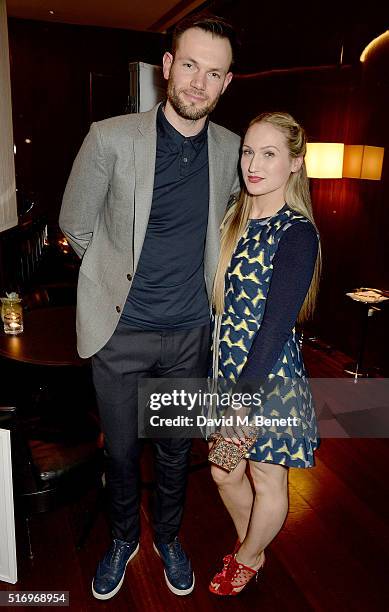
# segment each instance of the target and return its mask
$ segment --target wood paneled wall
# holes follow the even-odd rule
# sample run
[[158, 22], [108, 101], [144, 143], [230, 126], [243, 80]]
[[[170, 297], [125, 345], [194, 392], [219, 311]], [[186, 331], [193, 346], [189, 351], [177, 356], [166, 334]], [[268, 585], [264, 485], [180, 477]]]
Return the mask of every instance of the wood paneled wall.
[[[75, 156], [94, 116], [91, 116], [90, 74], [96, 75], [107, 82], [108, 100], [104, 101], [105, 109], [110, 109], [113, 115], [125, 113], [128, 90], [128, 61], [139, 61], [159, 64], [164, 50], [164, 36], [160, 34], [22, 20], [9, 18], [9, 35], [13, 115], [15, 142], [17, 147], [16, 170], [18, 188], [25, 194], [39, 202], [40, 211], [46, 214], [50, 223], [56, 223], [65, 184]], [[26, 143], [25, 139], [31, 139], [31, 144]]]
[[15, 183], [15, 175], [13, 145], [13, 136], [11, 102], [10, 73], [8, 57], [8, 36], [6, 6], [5, 0], [0, 0], [0, 98], [1, 102], [0, 107], [0, 232], [5, 231], [17, 224], [17, 217]]
[[[349, 179], [311, 181], [314, 211], [322, 238], [324, 260], [323, 277], [317, 313], [310, 331], [352, 355], [356, 354], [360, 330], [359, 309], [344, 293], [359, 286], [389, 288], [388, 264], [389, 260], [389, 162], [387, 109], [389, 101], [388, 62], [384, 56], [378, 63], [363, 70], [358, 65], [284, 72], [253, 79], [235, 79], [221, 100], [214, 115], [216, 121], [242, 134], [251, 118], [265, 110], [288, 110], [305, 126], [310, 140], [339, 141], [348, 144], [368, 144], [386, 147], [382, 180], [378, 182]], [[126, 78], [128, 61], [140, 60], [158, 64], [165, 48], [163, 35], [24, 21], [11, 19], [9, 26], [15, 140], [19, 150], [16, 159], [17, 178], [27, 191], [36, 191], [42, 210], [52, 223], [56, 223], [63, 190], [72, 162], [90, 123], [89, 72], [108, 75], [118, 84], [112, 97], [112, 107], [118, 115], [126, 102], [120, 80]], [[388, 367], [389, 314], [388, 309], [372, 318], [369, 338], [368, 355], [370, 363]], [[24, 138], [31, 138], [32, 145], [25, 144]]]
[[[361, 308], [344, 294], [360, 286], [389, 289], [389, 126], [387, 120], [389, 101], [388, 63], [380, 62], [381, 69], [366, 67], [335, 67], [323, 69], [274, 73], [252, 79], [236, 78], [226, 92], [215, 113], [217, 121], [243, 135], [249, 121], [262, 111], [287, 110], [303, 124], [311, 141], [343, 142], [347, 144], [365, 144], [386, 147], [381, 181], [349, 179], [311, 179], [311, 191], [315, 216], [321, 235], [323, 251], [323, 274], [317, 311], [313, 323], [308, 326], [308, 331], [353, 356], [357, 353], [361, 327]], [[370, 365], [379, 365], [389, 372], [389, 307], [371, 317], [366, 359]], [[382, 71], [382, 64], [386, 65], [386, 73]]]

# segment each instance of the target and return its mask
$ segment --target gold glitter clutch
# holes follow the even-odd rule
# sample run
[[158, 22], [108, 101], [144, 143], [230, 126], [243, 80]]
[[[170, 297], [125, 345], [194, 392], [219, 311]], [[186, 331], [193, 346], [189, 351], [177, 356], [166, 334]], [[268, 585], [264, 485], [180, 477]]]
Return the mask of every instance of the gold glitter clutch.
[[245, 438], [245, 442], [239, 446], [232, 442], [226, 440], [219, 434], [214, 434], [210, 439], [215, 441], [208, 455], [208, 460], [214, 464], [229, 472], [234, 470], [242, 459], [244, 459], [254, 444], [257, 438], [254, 434], [249, 437]]

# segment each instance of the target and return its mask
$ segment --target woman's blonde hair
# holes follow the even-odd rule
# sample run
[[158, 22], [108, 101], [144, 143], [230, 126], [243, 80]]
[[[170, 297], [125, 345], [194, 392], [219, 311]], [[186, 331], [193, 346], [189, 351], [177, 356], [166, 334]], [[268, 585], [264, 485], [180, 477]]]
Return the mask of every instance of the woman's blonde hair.
[[[253, 203], [253, 199], [244, 187], [238, 199], [228, 210], [223, 221], [221, 229], [221, 250], [213, 288], [213, 304], [217, 314], [222, 314], [224, 310], [224, 287], [225, 275], [238, 241], [246, 231]], [[265, 122], [270, 124], [284, 134], [291, 158], [304, 157], [306, 152], [306, 137], [304, 129], [298, 124], [290, 114], [282, 112], [274, 112], [270, 113], [262, 113], [250, 122], [249, 127], [255, 124]], [[285, 191], [285, 200], [289, 207], [310, 220], [316, 228], [313, 216], [308, 179], [304, 159], [299, 171], [290, 174]], [[315, 307], [321, 270], [321, 252], [319, 243], [319, 250], [311, 283], [297, 320], [300, 324], [312, 315]]]

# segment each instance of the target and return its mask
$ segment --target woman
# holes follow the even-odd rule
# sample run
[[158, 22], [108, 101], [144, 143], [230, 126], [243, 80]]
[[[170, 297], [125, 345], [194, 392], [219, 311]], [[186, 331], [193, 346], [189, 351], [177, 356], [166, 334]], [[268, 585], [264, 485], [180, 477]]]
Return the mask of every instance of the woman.
[[[247, 460], [243, 459], [230, 474], [213, 464], [212, 475], [223, 501], [233, 520], [238, 536], [234, 551], [224, 558], [224, 567], [211, 581], [209, 589], [216, 595], [237, 595], [264, 564], [264, 550], [279, 532], [287, 515], [288, 503], [288, 467], [311, 467], [314, 463], [313, 452], [318, 445], [315, 417], [309, 387], [299, 394], [295, 387], [296, 380], [303, 384], [306, 375], [294, 326], [311, 315], [314, 307], [320, 273], [320, 251], [317, 231], [314, 223], [304, 160], [306, 141], [304, 130], [288, 113], [263, 113], [252, 121], [245, 136], [242, 149], [241, 166], [245, 186], [238, 199], [229, 209], [223, 222], [221, 255], [215, 280], [213, 301], [216, 316], [213, 347], [214, 355], [213, 376], [235, 383], [246, 379], [262, 381], [278, 377], [292, 381], [293, 389], [287, 403], [289, 413], [297, 416], [298, 427], [284, 431], [284, 435], [261, 435], [254, 444]], [[285, 415], [285, 399], [276, 394], [272, 399], [271, 414]], [[225, 433], [237, 444], [242, 443], [242, 435]], [[252, 486], [246, 472], [247, 465], [251, 474]]]

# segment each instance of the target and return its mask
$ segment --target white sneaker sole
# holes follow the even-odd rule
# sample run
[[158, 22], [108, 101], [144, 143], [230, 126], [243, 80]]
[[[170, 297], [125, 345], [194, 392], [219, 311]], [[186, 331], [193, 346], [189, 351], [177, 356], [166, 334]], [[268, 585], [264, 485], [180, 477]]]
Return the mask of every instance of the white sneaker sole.
[[[189, 589], [183, 590], [178, 589], [172, 585], [169, 581], [165, 570], [164, 569], [164, 574], [166, 583], [170, 591], [179, 596], [184, 596], [189, 594], [193, 591], [195, 584], [195, 576], [193, 572], [193, 581], [192, 585]], [[153, 543], [153, 547], [158, 556], [161, 558], [161, 556], [154, 542]]]
[[116, 587], [111, 592], [104, 594], [97, 593], [94, 589], [93, 585], [94, 583], [94, 578], [92, 581], [92, 593], [95, 598], [101, 600], [107, 600], [115, 596], [120, 589], [123, 583], [125, 575], [127, 565], [136, 555], [139, 551], [139, 542], [136, 548], [130, 556], [126, 563], [122, 578]]

